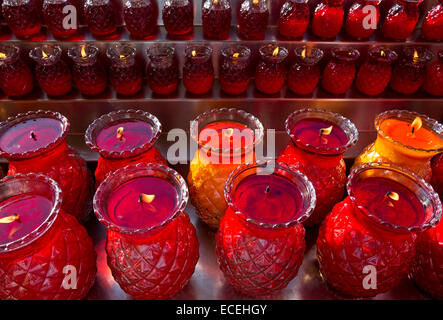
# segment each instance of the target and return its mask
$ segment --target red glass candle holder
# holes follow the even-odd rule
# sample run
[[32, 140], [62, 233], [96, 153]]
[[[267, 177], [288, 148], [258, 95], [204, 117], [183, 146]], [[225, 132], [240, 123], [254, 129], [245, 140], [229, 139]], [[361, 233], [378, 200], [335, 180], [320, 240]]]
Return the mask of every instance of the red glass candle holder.
[[421, 28], [422, 36], [427, 39], [439, 41], [443, 41], [443, 1], [439, 0], [439, 2], [430, 9], [426, 15]]
[[259, 50], [261, 59], [256, 68], [255, 75], [255, 86], [262, 93], [271, 95], [279, 93], [283, 86], [286, 80], [287, 70], [285, 60], [288, 55], [288, 50], [283, 47], [277, 47], [273, 44], [263, 45]]
[[5, 21], [11, 30], [17, 37], [24, 38], [31, 37], [35, 35], [39, 34], [41, 27], [41, 22], [39, 12], [35, 6], [32, 0], [4, 0], [2, 4], [2, 11], [3, 17]]
[[302, 262], [305, 248], [305, 229], [301, 223], [308, 217], [315, 205], [315, 192], [311, 183], [303, 174], [285, 165], [269, 161], [265, 162], [260, 161], [255, 164], [242, 165], [231, 173], [225, 187], [225, 197], [229, 207], [221, 222], [219, 230], [216, 236], [216, 251], [219, 265], [229, 283], [238, 291], [247, 295], [256, 296], [273, 294], [286, 287], [291, 280], [295, 277]]
[[432, 174], [431, 183], [435, 190], [439, 195], [441, 200], [443, 201], [443, 153], [440, 153], [440, 154], [434, 157], [431, 162]]
[[67, 14], [63, 12], [64, 8], [67, 6], [73, 6], [73, 2], [70, 0], [44, 0], [42, 10], [42, 14], [46, 25], [55, 38], [67, 38], [77, 33], [77, 24], [72, 28], [65, 28], [68, 27], [64, 25], [64, 20]]
[[356, 70], [355, 62], [361, 56], [358, 50], [350, 48], [339, 48], [332, 50], [332, 58], [323, 71], [322, 86], [327, 92], [338, 95], [346, 93], [351, 87], [355, 78]]
[[396, 60], [398, 56], [396, 52], [384, 47], [373, 47], [368, 50], [368, 58], [359, 69], [356, 80], [356, 86], [359, 91], [367, 95], [379, 95], [385, 90], [391, 80], [392, 72], [392, 63]]
[[203, 31], [205, 38], [222, 40], [228, 38], [231, 24], [232, 12], [230, 0], [204, 0], [202, 3], [202, 21]]
[[130, 164], [144, 163], [158, 163], [166, 166], [168, 164], [157, 148], [154, 146], [160, 135], [162, 130], [161, 125], [158, 119], [150, 113], [139, 110], [119, 110], [119, 111], [108, 113], [95, 120], [88, 128], [85, 135], [86, 144], [93, 150], [100, 154], [95, 174], [97, 188], [108, 174], [117, 170]]
[[20, 50], [17, 46], [1, 45], [0, 48], [0, 87], [7, 96], [14, 97], [18, 97], [23, 96], [33, 91], [34, 81], [32, 73], [30, 69], [23, 61], [20, 57]]
[[84, 9], [85, 19], [88, 26], [90, 32], [95, 36], [102, 37], [111, 35], [115, 33], [117, 29], [117, 20], [114, 5], [108, 0], [86, 0], [84, 5]]
[[266, 30], [268, 25], [269, 15], [269, 10], [266, 0], [243, 0], [240, 6], [238, 14], [239, 33], [242, 38], [249, 40], [264, 40]]
[[128, 0], [124, 2], [124, 6], [123, 15], [126, 27], [130, 33], [131, 37], [137, 39], [144, 39], [152, 37], [156, 29], [158, 13], [156, 12], [157, 8], [156, 4], [154, 4], [152, 0]]
[[77, 87], [82, 94], [92, 96], [101, 94], [105, 91], [107, 84], [107, 75], [105, 70], [101, 63], [97, 61], [99, 51], [98, 48], [92, 45], [79, 45], [71, 48], [68, 52], [68, 56], [74, 61], [73, 70], [73, 78]]
[[369, 39], [376, 30], [377, 29], [370, 28], [373, 26], [363, 24], [368, 23], [365, 19], [368, 15], [370, 11], [364, 8], [369, 5], [375, 7], [376, 11], [376, 21], [371, 21], [371, 23], [374, 23], [377, 28], [380, 20], [380, 10], [379, 5], [381, 2], [381, 0], [356, 0], [349, 10], [346, 18], [345, 27], [347, 34], [357, 39]]
[[[349, 196], [342, 202], [336, 205], [320, 228], [317, 244], [317, 256], [322, 274], [331, 287], [349, 296], [360, 297], [371, 297], [389, 290], [407, 276], [414, 257], [417, 234], [435, 226], [441, 218], [441, 203], [434, 191], [423, 179], [401, 167], [382, 163], [370, 163], [358, 167], [351, 172], [347, 186]], [[366, 280], [369, 272], [376, 273], [376, 282]]]
[[166, 95], [171, 94], [176, 91], [179, 80], [179, 70], [177, 58], [174, 47], [154, 46], [147, 49], [148, 60], [147, 65], [147, 80], [150, 87], [153, 92], [160, 95]]
[[316, 192], [317, 203], [314, 211], [304, 225], [310, 225], [320, 224], [336, 203], [343, 199], [346, 181], [346, 167], [343, 157], [344, 152], [354, 145], [358, 139], [358, 131], [352, 122], [338, 114], [318, 109], [304, 109], [293, 112], [287, 119], [285, 124], [287, 133], [291, 138], [291, 142], [283, 149], [278, 158], [278, 162], [283, 162], [304, 173], [313, 184]]
[[390, 84], [391, 88], [398, 93], [406, 95], [413, 94], [418, 91], [423, 84], [425, 79], [425, 70], [426, 64], [433, 58], [433, 53], [429, 49], [423, 48], [415, 48], [409, 47], [404, 49], [402, 58], [395, 66]]
[[420, 16], [419, 6], [424, 0], [398, 0], [389, 10], [387, 14], [383, 23], [383, 33], [385, 37], [390, 38], [396, 40], [406, 40], [413, 32], [418, 21]]
[[[84, 298], [94, 283], [96, 271], [96, 256], [92, 241], [84, 228], [71, 216], [67, 214], [61, 209], [62, 197], [61, 190], [55, 182], [47, 177], [39, 174], [29, 173], [7, 177], [0, 181], [0, 218], [2, 222], [0, 226], [0, 271], [2, 275], [0, 282], [0, 299], [35, 300], [72, 300]], [[76, 286], [66, 286], [66, 266], [76, 269]]]
[[166, 0], [163, 7], [162, 12], [162, 18], [166, 31], [171, 35], [175, 35], [179, 36], [188, 34], [192, 32], [193, 28], [194, 13], [193, 4], [193, 0]]
[[63, 60], [61, 58], [62, 49], [58, 46], [44, 45], [43, 46], [35, 48], [29, 52], [29, 56], [37, 63], [35, 70], [36, 78], [41, 89], [50, 96], [61, 96], [67, 94], [72, 88], [72, 78], [70, 69], [67, 63]]
[[8, 175], [33, 172], [42, 173], [55, 180], [62, 190], [64, 197], [62, 205], [62, 209], [80, 220], [90, 208], [92, 196], [92, 180], [85, 161], [80, 156], [77, 151], [66, 144], [66, 136], [69, 130], [69, 122], [64, 116], [56, 112], [44, 111], [36, 111], [17, 115], [9, 118], [0, 125], [0, 155], [8, 160], [9, 164]]
[[283, 36], [289, 38], [298, 38], [303, 36], [307, 29], [309, 23], [310, 17], [310, 11], [308, 3], [308, 0], [287, 0], [283, 5], [280, 11], [279, 20], [278, 19], [279, 33]]
[[303, 46], [304, 47], [299, 47], [294, 50], [296, 60], [289, 70], [288, 77], [288, 88], [294, 93], [298, 95], [307, 95], [312, 93], [317, 86], [321, 73], [320, 67], [318, 64], [323, 57], [323, 51], [318, 48]]
[[192, 275], [199, 256], [199, 246], [195, 229], [184, 210], [188, 200], [188, 190], [184, 179], [175, 171], [161, 165], [142, 163], [125, 167], [108, 176], [98, 189], [94, 199], [94, 210], [100, 222], [107, 227], [107, 240], [106, 244], [107, 260], [113, 276], [124, 291], [137, 299], [168, 299], [177, 293], [185, 286]]
[[221, 88], [225, 93], [233, 95], [239, 95], [243, 93], [248, 89], [250, 81], [250, 59], [251, 51], [248, 47], [241, 45], [234, 45], [222, 49], [221, 54], [221, 60], [219, 74], [219, 79]]
[[136, 51], [135, 47], [131, 47], [117, 44], [109, 48], [106, 53], [111, 62], [109, 73], [110, 81], [114, 89], [118, 94], [125, 95], [133, 95], [141, 90], [143, 81], [141, 68], [140, 68], [139, 64], [135, 58]]
[[438, 53], [438, 60], [433, 63], [427, 67], [426, 72], [425, 79], [423, 87], [426, 92], [432, 95], [437, 96], [443, 96], [443, 50]]
[[212, 48], [207, 45], [199, 44], [186, 46], [185, 55], [185, 60], [183, 68], [183, 83], [187, 91], [193, 94], [201, 95], [210, 91], [212, 87], [214, 79], [214, 70], [212, 60]]
[[343, 23], [344, 17], [343, 0], [323, 0], [315, 7], [312, 23], [312, 30], [314, 34], [318, 37], [327, 39], [331, 39], [336, 37], [340, 31]]

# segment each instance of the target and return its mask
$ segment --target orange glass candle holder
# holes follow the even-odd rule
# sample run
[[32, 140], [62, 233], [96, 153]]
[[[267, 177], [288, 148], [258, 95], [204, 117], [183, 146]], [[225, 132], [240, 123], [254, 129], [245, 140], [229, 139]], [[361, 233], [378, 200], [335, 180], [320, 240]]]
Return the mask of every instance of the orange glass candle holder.
[[378, 115], [375, 120], [375, 125], [377, 132], [377, 138], [375, 142], [366, 147], [360, 155], [355, 160], [354, 166], [364, 163], [373, 162], [377, 162], [394, 163], [409, 169], [423, 178], [428, 182], [431, 180], [432, 173], [430, 159], [437, 154], [443, 152], [443, 125], [433, 119], [421, 114], [404, 110], [390, 110]]
[[191, 162], [188, 178], [192, 204], [196, 207], [198, 215], [212, 228], [218, 228], [220, 221], [226, 210], [227, 206], [224, 196], [224, 185], [230, 173], [239, 165], [255, 160], [254, 147], [263, 140], [263, 126], [257, 118], [243, 110], [222, 108], [209, 111], [198, 116], [191, 124], [191, 135], [194, 141], [198, 143], [198, 148]]

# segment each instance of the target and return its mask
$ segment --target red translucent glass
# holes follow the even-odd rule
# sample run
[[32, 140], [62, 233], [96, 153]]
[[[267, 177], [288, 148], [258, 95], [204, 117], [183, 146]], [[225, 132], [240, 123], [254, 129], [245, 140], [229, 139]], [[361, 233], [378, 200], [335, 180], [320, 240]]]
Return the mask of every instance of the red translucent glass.
[[312, 30], [315, 35], [321, 38], [325, 38], [327, 39], [336, 37], [340, 31], [343, 23], [344, 17], [344, 10], [342, 4], [344, 0], [326, 0], [319, 3], [315, 9], [312, 22]]
[[187, 91], [194, 94], [204, 94], [211, 90], [214, 79], [214, 70], [212, 62], [212, 48], [206, 45], [191, 45], [186, 48], [185, 53], [185, 60], [183, 68], [183, 83]]
[[439, 195], [441, 200], [443, 201], [443, 153], [440, 153], [440, 154], [434, 157], [431, 162], [432, 172], [432, 176], [431, 183], [435, 190]]
[[243, 93], [248, 89], [250, 81], [250, 58], [251, 50], [245, 46], [239, 45], [235, 45], [222, 49], [221, 54], [221, 60], [219, 74], [219, 79], [222, 90], [226, 93], [233, 95], [238, 95]]
[[358, 50], [349, 48], [332, 49], [332, 58], [323, 71], [322, 86], [327, 92], [334, 94], [344, 94], [351, 88], [356, 74], [356, 68], [355, 61], [359, 58], [360, 54]]
[[162, 18], [164, 26], [169, 34], [174, 35], [185, 35], [193, 31], [193, 27], [194, 13], [193, 4], [193, 0], [166, 0], [163, 7], [162, 14]]
[[67, 6], [73, 6], [73, 2], [70, 0], [44, 0], [43, 4], [42, 13], [46, 25], [52, 34], [57, 38], [65, 38], [69, 37], [73, 35], [77, 32], [77, 25], [71, 29], [67, 29], [63, 24], [64, 20], [68, 13], [63, 13], [64, 8]]
[[7, 96], [14, 97], [23, 96], [31, 92], [34, 86], [34, 81], [32, 73], [30, 69], [23, 61], [20, 57], [20, 49], [15, 46], [0, 46], [0, 54], [5, 55], [0, 57], [0, 87]]
[[248, 40], [263, 40], [265, 36], [269, 18], [269, 11], [266, 0], [244, 0], [240, 5], [239, 11], [237, 17], [239, 26], [239, 30], [240, 36]]
[[12, 32], [18, 37], [22, 37], [24, 38], [33, 36], [39, 33], [41, 28], [41, 22], [39, 13], [37, 9], [33, 4], [32, 0], [4, 0], [2, 6], [2, 11], [3, 17], [5, 21], [8, 25]]
[[443, 41], [443, 1], [439, 1], [441, 2], [431, 8], [426, 15], [421, 30], [423, 38], [424, 37], [431, 40]]
[[382, 0], [357, 0], [350, 8], [347, 15], [345, 25], [346, 30], [347, 34], [357, 39], [367, 39], [377, 30], [368, 25], [366, 29], [363, 22], [368, 23], [367, 18], [369, 14], [373, 14], [373, 11], [367, 9], [367, 6], [371, 6], [375, 7], [376, 11], [376, 21], [370, 20], [371, 24], [375, 24], [377, 29], [380, 19], [380, 12], [379, 5]]
[[306, 0], [287, 0], [283, 5], [280, 11], [280, 14], [278, 22], [279, 29], [279, 33], [284, 36], [290, 38], [297, 38], [303, 36], [307, 29], [309, 23], [310, 15], [310, 11], [309, 6]]
[[86, 0], [84, 7], [85, 20], [91, 33], [96, 36], [107, 36], [112, 34], [116, 32], [117, 28], [116, 16], [115, 9], [112, 3], [108, 0]]
[[230, 0], [204, 0], [202, 3], [202, 23], [204, 36], [209, 39], [227, 39], [229, 36], [229, 32], [231, 24], [231, 5]]
[[438, 55], [438, 60], [433, 63], [427, 67], [426, 72], [425, 79], [423, 87], [426, 92], [433, 95], [438, 96], [443, 96], [443, 51], [440, 51]]
[[294, 64], [290, 67], [288, 75], [288, 88], [294, 93], [300, 95], [307, 95], [312, 93], [317, 86], [321, 73], [320, 67], [318, 64], [324, 55], [322, 49], [303, 46], [295, 49], [294, 51], [296, 58]]
[[132, 38], [139, 39], [143, 39], [148, 38], [153, 36], [157, 23], [158, 12], [157, 5], [151, 0], [127, 0], [124, 4], [123, 16], [125, 21], [126, 27], [130, 33]]
[[288, 55], [288, 50], [283, 47], [277, 47], [272, 44], [265, 45], [260, 48], [260, 54], [261, 60], [257, 66], [255, 72], [255, 87], [261, 92], [265, 94], [275, 94], [280, 92], [286, 80], [287, 72], [285, 61]]
[[179, 71], [177, 58], [174, 47], [153, 46], [147, 50], [148, 59], [147, 64], [147, 79], [149, 86], [154, 93], [162, 95], [167, 95], [176, 91], [179, 79]]
[[418, 6], [424, 0], [398, 0], [389, 10], [387, 14], [383, 23], [383, 32], [385, 37], [391, 38], [395, 40], [405, 40], [412, 34], [419, 19], [420, 15]]

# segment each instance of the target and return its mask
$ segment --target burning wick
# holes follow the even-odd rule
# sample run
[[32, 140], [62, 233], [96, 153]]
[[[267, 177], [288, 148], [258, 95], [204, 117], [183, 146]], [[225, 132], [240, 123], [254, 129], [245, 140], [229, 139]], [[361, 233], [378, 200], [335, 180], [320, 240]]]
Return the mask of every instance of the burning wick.
[[81, 48], [81, 55], [82, 57], [86, 57], [87, 55], [85, 49], [85, 45], [82, 45]]
[[416, 117], [413, 121], [410, 126], [411, 126], [411, 131], [409, 135], [412, 136], [414, 136], [415, 132], [417, 132], [422, 126], [422, 121], [420, 117]]
[[254, 5], [258, 4], [259, 0], [253, 0], [253, 4], [256, 4]]
[[37, 140], [36, 137], [35, 133], [32, 131], [30, 133], [30, 137], [34, 140], [36, 141]]
[[388, 200], [389, 201], [388, 205], [391, 207], [394, 207], [393, 203], [389, 200], [397, 201], [399, 200], [399, 196], [398, 193], [394, 192], [387, 192], [385, 196], [384, 200]]
[[213, 4], [216, 5], [218, 4], [218, 0], [213, 0]]
[[227, 137], [232, 137], [234, 132], [234, 129], [233, 128], [229, 128], [224, 130], [224, 135]]
[[116, 136], [119, 140], [123, 140], [123, 135], [124, 129], [123, 127], [119, 127], [117, 130], [117, 134]]
[[319, 136], [328, 135], [330, 135], [332, 131], [333, 127], [332, 125], [329, 127], [325, 128], [321, 128], [319, 131]]
[[238, 53], [234, 53], [233, 56], [234, 58], [238, 58], [240, 54]]
[[419, 57], [417, 50], [414, 50], [413, 59], [413, 63], [418, 63]]
[[308, 46], [304, 48], [301, 53], [302, 58], [305, 59], [306, 57], [310, 57], [311, 56], [312, 48], [313, 47]]
[[125, 55], [121, 54], [119, 55], [120, 59], [125, 59], [126, 58]]
[[0, 52], [0, 59], [2, 60], [6, 59], [6, 54], [2, 52]]
[[279, 53], [279, 47], [277, 46], [274, 50], [272, 54], [273, 57], [277, 56]]
[[382, 50], [381, 49], [380, 55], [381, 57], [385, 57], [386, 55], [384, 51]]
[[43, 58], [47, 58], [48, 56], [42, 48], [42, 56]]
[[192, 57], [196, 57], [197, 54], [195, 50], [192, 50], [192, 54], [191, 52], [192, 56]]
[[13, 214], [13, 215], [1, 218], [0, 219], [0, 223], [3, 224], [7, 224], [11, 223], [15, 221], [19, 221], [20, 219], [19, 215], [17, 214]]
[[270, 192], [270, 186], [267, 186], [265, 190], [265, 194], [268, 195]]
[[142, 194], [139, 195], [139, 202], [142, 203], [148, 203], [148, 204], [152, 202], [155, 199], [155, 195], [150, 195], [142, 193]]

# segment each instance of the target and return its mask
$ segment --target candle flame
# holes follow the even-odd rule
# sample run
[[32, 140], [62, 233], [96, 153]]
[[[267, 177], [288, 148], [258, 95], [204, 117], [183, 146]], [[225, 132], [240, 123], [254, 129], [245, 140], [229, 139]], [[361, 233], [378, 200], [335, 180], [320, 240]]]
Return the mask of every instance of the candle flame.
[[381, 49], [380, 55], [381, 57], [385, 57], [386, 55], [386, 53], [382, 50]]
[[48, 56], [42, 48], [42, 56], [43, 58], [47, 58]]
[[122, 140], [123, 138], [124, 127], [120, 127], [117, 129], [117, 133], [116, 135], [118, 139]]
[[253, 4], [258, 4], [259, 0], [253, 0]]
[[332, 131], [333, 127], [332, 125], [329, 127], [325, 128], [321, 128], [319, 133], [320, 135], [321, 136], [326, 135], [330, 135]]
[[279, 53], [279, 47], [277, 46], [274, 50], [272, 54], [273, 57], [274, 55], [274, 57], [278, 55]]
[[234, 58], [238, 58], [240, 54], [238, 53], [234, 53], [233, 56]]
[[415, 63], [419, 62], [418, 61], [419, 56], [417, 50], [414, 50], [413, 58], [413, 62]]
[[419, 130], [422, 126], [422, 121], [420, 117], [416, 117], [411, 124], [411, 135], [412, 135]]
[[20, 218], [18, 214], [13, 214], [13, 215], [1, 218], [0, 219], [0, 223], [3, 224], [7, 224], [11, 223], [15, 221], [18, 221]]
[[153, 202], [155, 198], [155, 195], [150, 195], [142, 193], [142, 194], [139, 195], [139, 202], [144, 203], [148, 203], [148, 204]]
[[386, 197], [388, 197], [392, 200], [397, 201], [399, 200], [399, 196], [398, 193], [394, 192], [388, 192], [386, 195]]
[[305, 59], [306, 57], [306, 48], [304, 48], [301, 53], [302, 58]]
[[4, 60], [5, 58], [6, 60], [6, 54], [2, 52], [0, 52], [0, 59]]
[[125, 55], [121, 54], [119, 56], [120, 59], [125, 59], [126, 58]]
[[192, 50], [192, 57], [195, 57], [197, 55], [196, 50]]
[[229, 128], [224, 130], [224, 135], [227, 137], [232, 137], [233, 133], [234, 133], [234, 129], [233, 128]]
[[213, 4], [216, 5], [218, 4], [218, 0], [213, 0]]
[[82, 57], [86, 57], [87, 55], [85, 49], [85, 45], [82, 45], [81, 48], [81, 55]]

